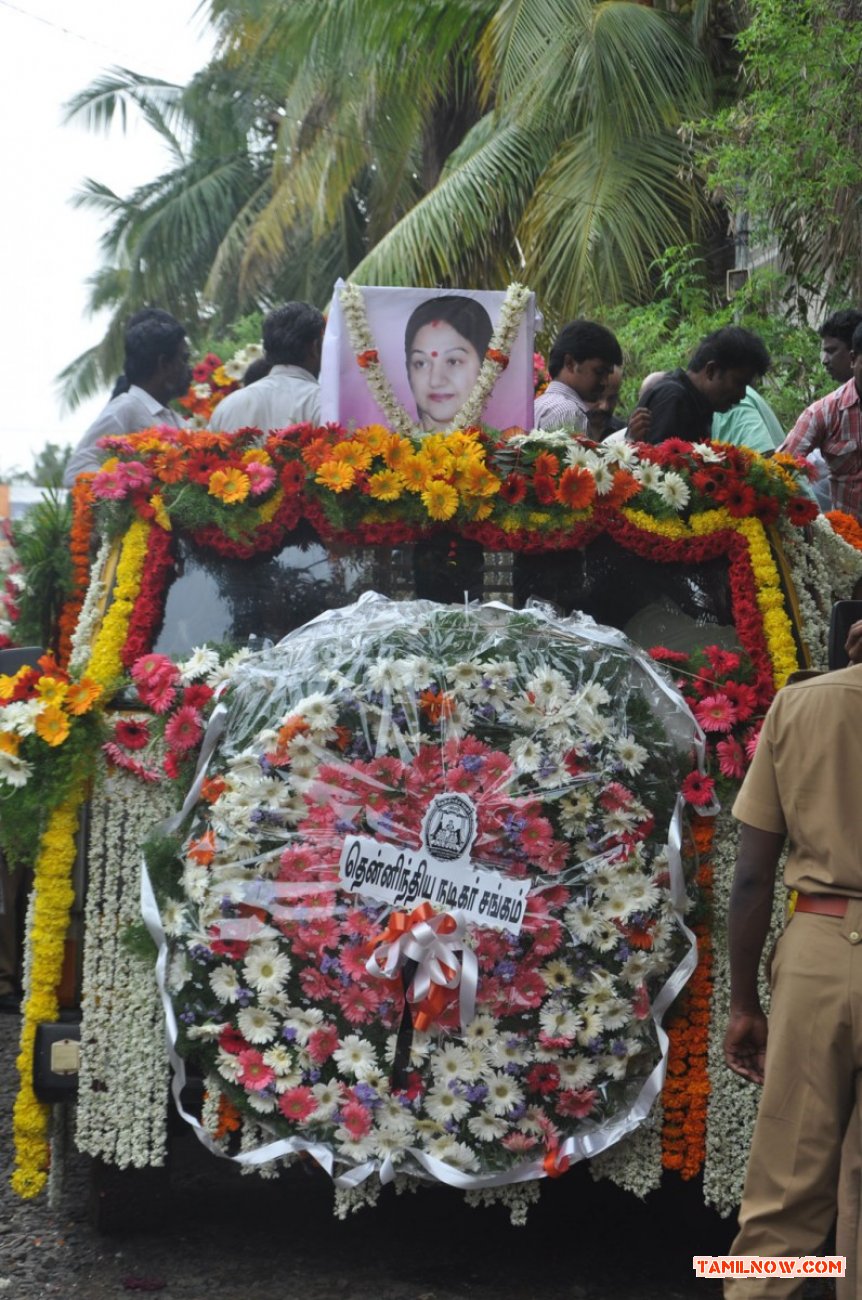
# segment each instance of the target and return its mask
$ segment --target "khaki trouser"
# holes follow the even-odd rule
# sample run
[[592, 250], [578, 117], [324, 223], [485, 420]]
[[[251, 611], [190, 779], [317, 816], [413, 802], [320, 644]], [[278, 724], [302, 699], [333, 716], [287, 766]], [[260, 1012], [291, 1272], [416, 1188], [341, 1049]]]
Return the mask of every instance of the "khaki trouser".
[[842, 1152], [838, 1199], [838, 1212], [836, 1238], [836, 1254], [846, 1256], [846, 1272], [844, 1278], [836, 1279], [836, 1300], [862, 1300], [862, 1277], [859, 1272], [860, 1258], [859, 1240], [862, 1227], [862, 1072], [857, 1077], [857, 1102], [846, 1134]]
[[8, 868], [0, 857], [0, 996], [17, 991], [20, 981], [20, 920], [25, 903], [25, 897], [32, 881], [32, 872], [26, 867]]
[[[796, 913], [780, 939], [773, 964], [773, 992], [766, 1057], [766, 1075], [751, 1147], [740, 1219], [740, 1230], [730, 1250], [736, 1256], [807, 1256], [819, 1252], [835, 1217], [842, 1147], [854, 1111], [862, 1098], [857, 1096], [857, 1074], [862, 1068], [862, 901], [852, 901], [844, 918]], [[754, 1278], [724, 1281], [725, 1300], [781, 1300], [802, 1295], [803, 1279]], [[859, 1214], [857, 1181], [848, 1163], [845, 1168], [847, 1199], [842, 1211], [842, 1240], [852, 1233], [854, 1271]], [[842, 1300], [851, 1300], [856, 1290], [843, 1290]]]

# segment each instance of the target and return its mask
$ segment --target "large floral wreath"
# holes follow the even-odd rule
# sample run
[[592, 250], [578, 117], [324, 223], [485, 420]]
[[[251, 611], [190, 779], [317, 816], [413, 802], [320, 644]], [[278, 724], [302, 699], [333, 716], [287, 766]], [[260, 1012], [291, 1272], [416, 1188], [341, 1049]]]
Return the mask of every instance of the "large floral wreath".
[[688, 766], [696, 726], [671, 687], [620, 635], [592, 625], [489, 606], [467, 611], [366, 596], [357, 606], [326, 616], [240, 668], [217, 727], [224, 727], [177, 861], [159, 844], [148, 855], [159, 908], [178, 1053], [201, 1064], [208, 1083], [204, 1122], [223, 1145], [241, 1120], [245, 1152], [258, 1125], [269, 1156], [311, 1151], [331, 1172], [359, 1181], [373, 1171], [424, 1173], [461, 1187], [496, 1185], [558, 1173], [572, 1160], [601, 1149], [643, 1120], [660, 1087], [664, 1041], [657, 1021], [694, 964], [677, 921], [682, 892], [678, 859], [667, 847], [682, 773]]

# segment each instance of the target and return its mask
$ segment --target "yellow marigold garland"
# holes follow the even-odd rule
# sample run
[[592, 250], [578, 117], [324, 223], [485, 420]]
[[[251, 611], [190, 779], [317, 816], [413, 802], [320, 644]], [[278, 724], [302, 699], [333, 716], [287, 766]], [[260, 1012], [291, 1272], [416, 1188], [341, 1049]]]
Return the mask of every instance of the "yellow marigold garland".
[[97, 634], [86, 673], [106, 689], [117, 680], [123, 672], [121, 654], [127, 633], [129, 621], [139, 592], [147, 554], [150, 523], [136, 518], [130, 526], [124, 538], [111, 605]]
[[758, 605], [762, 613], [764, 632], [773, 668], [774, 683], [777, 690], [784, 685], [789, 675], [797, 670], [799, 663], [797, 648], [793, 635], [791, 622], [786, 612], [780, 577], [763, 525], [754, 517], [734, 521], [738, 531], [746, 538], [756, 585]]
[[45, 1185], [49, 1161], [48, 1143], [50, 1107], [38, 1101], [33, 1091], [32, 1068], [36, 1025], [55, 1020], [58, 1014], [57, 988], [62, 970], [69, 915], [74, 898], [72, 874], [76, 851], [76, 834], [84, 790], [79, 785], [65, 803], [52, 814], [42, 839], [34, 871], [34, 894], [31, 935], [33, 956], [28, 994], [24, 1010], [17, 1067], [21, 1081], [13, 1112], [15, 1164], [11, 1182], [14, 1191], [23, 1198], [35, 1197]]
[[[66, 936], [74, 894], [72, 882], [79, 814], [87, 791], [80, 784], [73, 789], [64, 804], [52, 814], [42, 839], [34, 873], [33, 920], [31, 934], [32, 955], [29, 988], [24, 1009], [17, 1067], [21, 1078], [13, 1114], [15, 1166], [12, 1178], [12, 1189], [25, 1199], [37, 1196], [46, 1183], [49, 1158], [50, 1108], [36, 1099], [31, 1082], [36, 1025], [55, 1020], [58, 1014], [57, 989], [62, 971]], [[126, 533], [117, 570], [113, 601], [94, 642], [86, 674], [106, 689], [122, 674], [121, 653], [144, 570], [150, 524], [136, 519]]]

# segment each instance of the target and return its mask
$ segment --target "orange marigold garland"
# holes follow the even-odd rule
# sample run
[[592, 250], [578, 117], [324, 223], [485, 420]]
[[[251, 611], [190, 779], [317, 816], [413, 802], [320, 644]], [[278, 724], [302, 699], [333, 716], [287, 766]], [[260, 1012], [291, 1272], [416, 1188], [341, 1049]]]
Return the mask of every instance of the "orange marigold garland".
[[713, 872], [711, 854], [715, 825], [714, 817], [693, 815], [690, 828], [691, 841], [697, 864], [696, 880], [700, 901], [699, 916], [691, 925], [699, 946], [697, 967], [685, 990], [679, 1012], [668, 1025], [669, 1045], [667, 1076], [662, 1095], [664, 1114], [662, 1138], [662, 1167], [677, 1171], [683, 1179], [691, 1179], [702, 1171], [706, 1153], [706, 1133], [709, 1092], [708, 1054], [713, 962], [711, 937]]
[[846, 542], [857, 550], [862, 551], [862, 526], [853, 516], [841, 511], [834, 510], [826, 513], [825, 517], [829, 522], [836, 533]]
[[93, 499], [90, 489], [94, 474], [81, 474], [71, 491], [73, 509], [70, 539], [70, 549], [72, 565], [72, 584], [71, 591], [60, 616], [58, 638], [58, 662], [63, 669], [67, 666], [71, 650], [71, 640], [78, 621], [90, 581], [91, 547], [93, 536]]

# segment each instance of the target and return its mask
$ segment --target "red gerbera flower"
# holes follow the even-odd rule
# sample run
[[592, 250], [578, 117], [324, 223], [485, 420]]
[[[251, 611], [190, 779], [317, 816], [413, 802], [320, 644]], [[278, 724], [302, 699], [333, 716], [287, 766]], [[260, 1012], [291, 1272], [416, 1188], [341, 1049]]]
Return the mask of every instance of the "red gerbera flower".
[[557, 490], [554, 479], [547, 475], [536, 475], [533, 481], [533, 487], [534, 493], [539, 504], [544, 505], [548, 505], [552, 503], [556, 500]]
[[523, 475], [513, 472], [501, 484], [499, 494], [508, 504], [516, 505], [525, 499], [527, 485]]
[[165, 739], [172, 749], [179, 751], [185, 751], [194, 747], [200, 740], [203, 733], [200, 715], [197, 710], [188, 705], [182, 705], [168, 722], [165, 729]]
[[792, 497], [787, 504], [787, 515], [790, 522], [796, 526], [801, 527], [811, 522], [818, 513], [818, 508], [815, 502], [803, 497]]
[[734, 483], [722, 491], [723, 499], [728, 511], [733, 517], [744, 518], [754, 514], [757, 501], [756, 493], [750, 485], [743, 483]]
[[714, 795], [714, 780], [710, 777], [693, 770], [681, 784], [681, 792], [685, 801], [695, 807], [705, 807], [712, 802]]
[[698, 721], [704, 730], [708, 732], [729, 732], [737, 719], [737, 710], [726, 694], [721, 693], [706, 696], [695, 705], [693, 710]]
[[150, 740], [148, 724], [144, 720], [122, 719], [116, 723], [114, 731], [114, 738], [117, 743], [126, 749], [135, 751], [144, 748]]

